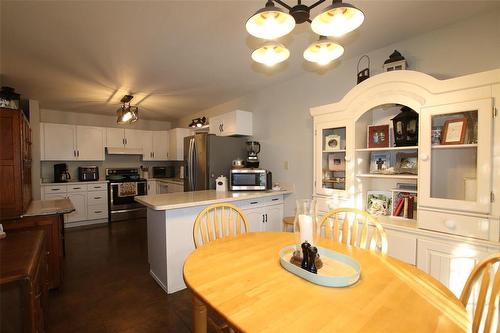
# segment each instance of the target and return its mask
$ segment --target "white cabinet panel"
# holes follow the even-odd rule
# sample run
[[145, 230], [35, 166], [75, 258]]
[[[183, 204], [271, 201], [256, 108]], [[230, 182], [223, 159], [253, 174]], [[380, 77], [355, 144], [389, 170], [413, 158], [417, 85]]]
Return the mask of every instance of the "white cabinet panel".
[[266, 214], [265, 219], [265, 231], [281, 231], [282, 229], [283, 211], [283, 204], [277, 204], [279, 205], [274, 205], [266, 207], [265, 214]]
[[184, 160], [184, 138], [191, 135], [192, 131], [190, 129], [182, 128], [177, 128], [169, 130], [169, 160]]
[[142, 139], [143, 159], [145, 161], [149, 161], [154, 160], [153, 155], [153, 132], [151, 131], [142, 131]]
[[407, 233], [391, 230], [385, 229], [387, 237], [388, 243], [388, 255], [412, 265], [416, 265], [417, 255], [417, 237], [413, 235]]
[[256, 208], [252, 209], [248, 209], [243, 211], [246, 217], [247, 217], [249, 232], [259, 232], [264, 231], [264, 217], [263, 208]]
[[209, 133], [221, 136], [226, 136], [239, 135], [250, 136], [253, 134], [252, 119], [252, 113], [250, 112], [240, 110], [236, 110], [231, 112], [226, 113], [213, 117], [209, 119], [210, 128], [209, 129]]
[[168, 153], [169, 149], [169, 144], [168, 142], [169, 138], [168, 131], [153, 131], [153, 154], [154, 160], [159, 161], [164, 161], [169, 159]]
[[41, 148], [43, 151], [44, 160], [51, 161], [70, 161], [76, 159], [76, 137], [75, 133], [76, 129], [74, 125], [55, 124], [49, 123], [44, 123], [42, 127], [44, 140]]
[[125, 134], [124, 129], [118, 128], [106, 128], [106, 147], [115, 148], [124, 148], [125, 143], [124, 138], [125, 138]]
[[75, 211], [67, 215], [67, 222], [73, 222], [82, 221], [87, 219], [87, 193], [70, 193], [69, 192], [68, 197], [71, 201], [75, 209]]
[[169, 183], [168, 184], [168, 193], [184, 192], [184, 186], [179, 184]]
[[126, 129], [124, 130], [125, 146], [126, 148], [135, 149], [141, 149], [142, 147], [143, 142], [142, 137], [142, 132], [144, 132], [140, 130]]
[[470, 273], [477, 262], [488, 255], [487, 248], [475, 246], [461, 242], [454, 242], [438, 241], [423, 239], [418, 239], [417, 267], [428, 273], [448, 287], [458, 298]]
[[156, 191], [156, 181], [152, 180], [148, 180], [147, 183], [147, 187], [148, 185], [147, 191], [148, 195], [152, 195], [157, 194]]
[[249, 223], [249, 231], [252, 232], [277, 231], [281, 231], [281, 227], [283, 216], [283, 204], [275, 204], [273, 205], [268, 205], [255, 208], [244, 209], [243, 211]]
[[77, 157], [78, 160], [99, 161], [104, 160], [104, 128], [97, 127], [81, 126], [76, 126]]

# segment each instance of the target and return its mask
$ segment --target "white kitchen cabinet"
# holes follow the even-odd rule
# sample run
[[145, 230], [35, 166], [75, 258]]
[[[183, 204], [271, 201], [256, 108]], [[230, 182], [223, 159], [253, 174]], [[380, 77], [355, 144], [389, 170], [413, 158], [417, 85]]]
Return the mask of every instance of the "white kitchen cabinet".
[[156, 181], [156, 194], [162, 194], [169, 193], [168, 190], [170, 184], [167, 183], [162, 181]]
[[156, 189], [156, 181], [154, 180], [148, 180], [147, 183], [147, 193], [148, 195], [152, 195], [157, 194]]
[[252, 113], [247, 111], [237, 110], [209, 118], [209, 133], [214, 134], [220, 136], [231, 136], [235, 135], [250, 136], [253, 134]]
[[133, 149], [137, 150], [142, 149], [143, 144], [142, 133], [143, 131], [139, 130], [116, 128], [106, 128], [106, 147], [111, 148], [122, 148]]
[[126, 129], [124, 130], [125, 146], [126, 148], [135, 149], [141, 149], [142, 147], [142, 132], [144, 132], [140, 130]]
[[388, 255], [397, 259], [415, 266], [417, 262], [417, 236], [403, 232], [398, 231], [389, 229], [385, 229], [386, 234], [388, 242]]
[[170, 130], [169, 131], [169, 156], [170, 160], [184, 160], [184, 138], [189, 136], [193, 133], [190, 129], [182, 128], [175, 128]]
[[75, 209], [75, 211], [71, 213], [67, 214], [67, 222], [69, 223], [74, 222], [83, 221], [87, 219], [87, 193], [83, 192], [75, 192], [73, 193], [68, 193], [68, 197], [71, 201]]
[[277, 204], [273, 205], [268, 205], [254, 208], [242, 209], [247, 218], [249, 225], [249, 232], [280, 231], [283, 217], [283, 204]]
[[43, 132], [43, 139], [41, 142], [41, 149], [43, 152], [44, 160], [51, 161], [69, 161], [77, 159], [75, 150], [76, 142], [76, 126], [72, 125], [45, 123], [41, 123], [41, 132]]
[[459, 242], [419, 238], [417, 249], [417, 267], [422, 270], [428, 273], [448, 287], [458, 298], [470, 273], [477, 262], [488, 255], [487, 248]]
[[41, 126], [41, 142], [42, 160], [53, 161], [70, 161], [74, 160], [87, 161], [100, 161], [104, 160], [104, 128], [87, 126], [80, 126], [60, 124], [42, 123]]
[[169, 136], [168, 131], [153, 131], [153, 156], [154, 160], [159, 161], [165, 161], [169, 159]]
[[153, 132], [151, 131], [142, 131], [142, 143], [143, 157], [143, 161], [150, 161], [154, 160], [153, 153]]
[[169, 193], [184, 192], [184, 186], [180, 184], [172, 183], [169, 182], [168, 185], [168, 190], [167, 192]]

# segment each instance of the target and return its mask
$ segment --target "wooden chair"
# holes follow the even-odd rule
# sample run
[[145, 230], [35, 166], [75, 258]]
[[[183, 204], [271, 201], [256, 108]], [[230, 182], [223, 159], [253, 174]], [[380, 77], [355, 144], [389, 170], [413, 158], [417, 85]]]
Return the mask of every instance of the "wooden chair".
[[195, 247], [198, 247], [213, 240], [225, 237], [238, 235], [247, 232], [248, 228], [248, 222], [243, 212], [237, 207], [231, 204], [224, 204], [215, 204], [207, 207], [198, 214], [195, 221], [193, 231], [193, 235]]
[[[195, 220], [193, 231], [193, 237], [196, 248], [211, 241], [221, 238], [239, 235], [248, 231], [248, 223], [245, 215], [239, 208], [231, 204], [224, 204], [215, 204], [207, 207], [199, 213]], [[216, 332], [233, 332], [235, 331], [215, 315], [217, 323], [210, 314], [207, 318], [208, 323], [214, 328]], [[202, 302], [194, 297], [194, 302]]]
[[[500, 252], [487, 257], [476, 265], [469, 276], [460, 297], [462, 304], [467, 307], [473, 288], [477, 281], [481, 278], [479, 286], [479, 293], [476, 301], [472, 324], [472, 333], [478, 333], [484, 319], [484, 326], [482, 332], [487, 333], [500, 332], [500, 323], [497, 323], [497, 330], [492, 329], [493, 320], [495, 315], [499, 316], [498, 311], [499, 311], [500, 283]], [[489, 300], [487, 304], [487, 309], [485, 309], [486, 301], [488, 293], [490, 289]], [[486, 311], [486, 317], [483, 316]]]
[[293, 216], [288, 216], [283, 218], [282, 223], [283, 224], [282, 231], [287, 232], [291, 226], [292, 233], [294, 229], [294, 225], [295, 217]]
[[[375, 217], [364, 211], [353, 208], [337, 208], [323, 215], [320, 221], [320, 232], [321, 236], [330, 239], [344, 243], [352, 246], [379, 252], [383, 255], [387, 254], [388, 244], [386, 235], [383, 228]], [[372, 231], [369, 230], [369, 226], [373, 227]]]

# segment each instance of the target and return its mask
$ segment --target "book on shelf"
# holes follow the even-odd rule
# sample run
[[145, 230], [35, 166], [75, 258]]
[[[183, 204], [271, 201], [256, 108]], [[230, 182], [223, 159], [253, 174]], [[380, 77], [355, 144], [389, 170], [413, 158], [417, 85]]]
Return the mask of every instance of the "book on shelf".
[[393, 210], [392, 215], [395, 216], [411, 219], [414, 217], [414, 212], [416, 204], [416, 194], [412, 193], [404, 192], [399, 192], [395, 197], [393, 206]]

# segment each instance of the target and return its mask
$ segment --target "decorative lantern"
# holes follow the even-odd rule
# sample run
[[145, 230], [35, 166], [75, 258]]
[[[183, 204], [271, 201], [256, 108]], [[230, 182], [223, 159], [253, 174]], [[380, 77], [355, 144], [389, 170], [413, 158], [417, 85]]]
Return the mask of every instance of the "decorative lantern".
[[[357, 77], [357, 84], [361, 83], [362, 82], [370, 77], [370, 69], [369, 71], [370, 63], [370, 59], [367, 55], [363, 55], [358, 61], [357, 70], [358, 70]], [[361, 70], [359, 69], [360, 63], [365, 57], [367, 60], [367, 67]]]
[[418, 143], [418, 120], [419, 116], [417, 112], [407, 106], [403, 106], [400, 113], [391, 119], [393, 123], [393, 127], [395, 142], [395, 147], [410, 146], [416, 146]]
[[5, 86], [1, 88], [0, 93], [0, 108], [19, 109], [20, 107], [20, 94], [15, 93], [15, 89], [13, 88]]
[[316, 199], [300, 199], [296, 201], [296, 212], [294, 224], [294, 231], [296, 238], [297, 245], [299, 245], [306, 241], [313, 246], [317, 244], [317, 240], [319, 235], [318, 232], [316, 217]]
[[394, 50], [394, 51], [384, 63], [383, 67], [385, 71], [390, 72], [388, 71], [401, 70], [406, 70], [407, 68], [407, 63], [404, 57], [396, 50]]

